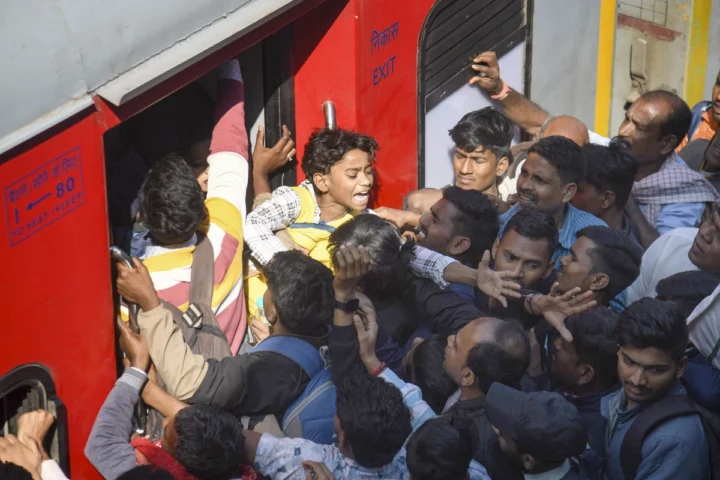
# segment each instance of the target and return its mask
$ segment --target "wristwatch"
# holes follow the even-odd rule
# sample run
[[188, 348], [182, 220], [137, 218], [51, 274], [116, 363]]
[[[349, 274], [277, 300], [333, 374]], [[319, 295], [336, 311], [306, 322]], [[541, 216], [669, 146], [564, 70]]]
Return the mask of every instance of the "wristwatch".
[[346, 313], [353, 313], [359, 310], [360, 302], [358, 298], [353, 298], [343, 302], [343, 301], [335, 299], [334, 308], [342, 311]]

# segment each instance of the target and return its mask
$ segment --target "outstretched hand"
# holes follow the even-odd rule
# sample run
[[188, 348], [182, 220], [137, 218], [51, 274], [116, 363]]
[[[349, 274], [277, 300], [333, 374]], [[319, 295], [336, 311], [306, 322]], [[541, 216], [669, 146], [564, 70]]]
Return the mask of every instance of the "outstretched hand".
[[593, 293], [591, 290], [581, 293], [581, 289], [577, 287], [561, 295], [558, 291], [559, 283], [555, 281], [549, 294], [535, 297], [532, 301], [532, 306], [537, 313], [543, 315], [546, 320], [555, 328], [566, 341], [570, 342], [574, 341], [572, 335], [565, 325], [565, 321], [567, 317], [581, 313], [597, 306], [597, 301], [591, 299]]
[[335, 276], [333, 283], [335, 294], [337, 299], [343, 301], [354, 295], [357, 285], [363, 277], [370, 269], [372, 263], [370, 258], [368, 249], [364, 246], [344, 245], [337, 249], [335, 256], [337, 270]]
[[517, 283], [511, 280], [515, 278], [515, 273], [507, 271], [496, 272], [491, 269], [489, 265], [490, 261], [490, 252], [486, 250], [483, 255], [482, 260], [478, 266], [476, 279], [478, 288], [488, 296], [497, 300], [506, 308], [508, 305], [506, 297], [516, 298], [520, 298], [521, 294], [517, 291], [522, 287]]

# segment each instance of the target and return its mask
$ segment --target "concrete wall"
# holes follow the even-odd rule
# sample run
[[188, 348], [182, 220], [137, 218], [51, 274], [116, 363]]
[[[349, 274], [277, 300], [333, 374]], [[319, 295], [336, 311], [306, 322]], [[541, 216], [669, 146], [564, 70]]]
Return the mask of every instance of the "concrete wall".
[[704, 91], [705, 93], [704, 99], [709, 99], [720, 68], [720, 0], [713, 0], [708, 41], [709, 49], [708, 54], [706, 78]]
[[532, 74], [530, 97], [553, 115], [568, 114], [575, 116], [583, 121], [592, 129], [594, 124], [595, 107], [600, 4], [600, 0], [535, 0], [533, 43]]

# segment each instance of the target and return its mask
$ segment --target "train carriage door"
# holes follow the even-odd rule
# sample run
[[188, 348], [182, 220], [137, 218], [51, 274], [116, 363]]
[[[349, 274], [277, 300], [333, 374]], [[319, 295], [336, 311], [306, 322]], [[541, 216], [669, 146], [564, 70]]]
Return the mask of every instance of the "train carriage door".
[[418, 52], [418, 85], [419, 89], [418, 100], [419, 135], [418, 156], [418, 186], [439, 188], [453, 183], [452, 154], [454, 146], [447, 132], [468, 112], [491, 105], [491, 100], [477, 88], [467, 85], [473, 74], [471, 67], [473, 56], [487, 50], [493, 50], [498, 54], [503, 79], [514, 89], [523, 92], [525, 83], [526, 41], [529, 32], [526, 20], [527, 2], [523, 0], [438, 0], [428, 15], [421, 33]]

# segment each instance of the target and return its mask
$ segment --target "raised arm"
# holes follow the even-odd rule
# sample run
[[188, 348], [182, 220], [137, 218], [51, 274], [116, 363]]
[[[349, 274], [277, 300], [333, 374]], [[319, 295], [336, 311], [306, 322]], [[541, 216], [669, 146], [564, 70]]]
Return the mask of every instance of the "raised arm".
[[510, 89], [504, 97], [503, 90], [506, 85], [500, 76], [500, 70], [496, 54], [490, 51], [484, 52], [474, 59], [474, 63], [472, 67], [478, 74], [470, 80], [470, 85], [476, 84], [491, 97], [495, 96], [494, 100], [500, 104], [508, 118], [528, 133], [534, 136], [538, 134], [540, 129], [550, 116], [547, 112], [521, 94]]
[[135, 258], [136, 269], [130, 269], [118, 263], [118, 274], [117, 285], [119, 293], [127, 300], [140, 306], [138, 321], [141, 333], [148, 344], [151, 358], [170, 395], [182, 400], [190, 398], [198, 389], [208, 370], [207, 361], [200, 355], [195, 355], [186, 343], [180, 330], [175, 324], [171, 312], [161, 305], [147, 269], [139, 260]]

